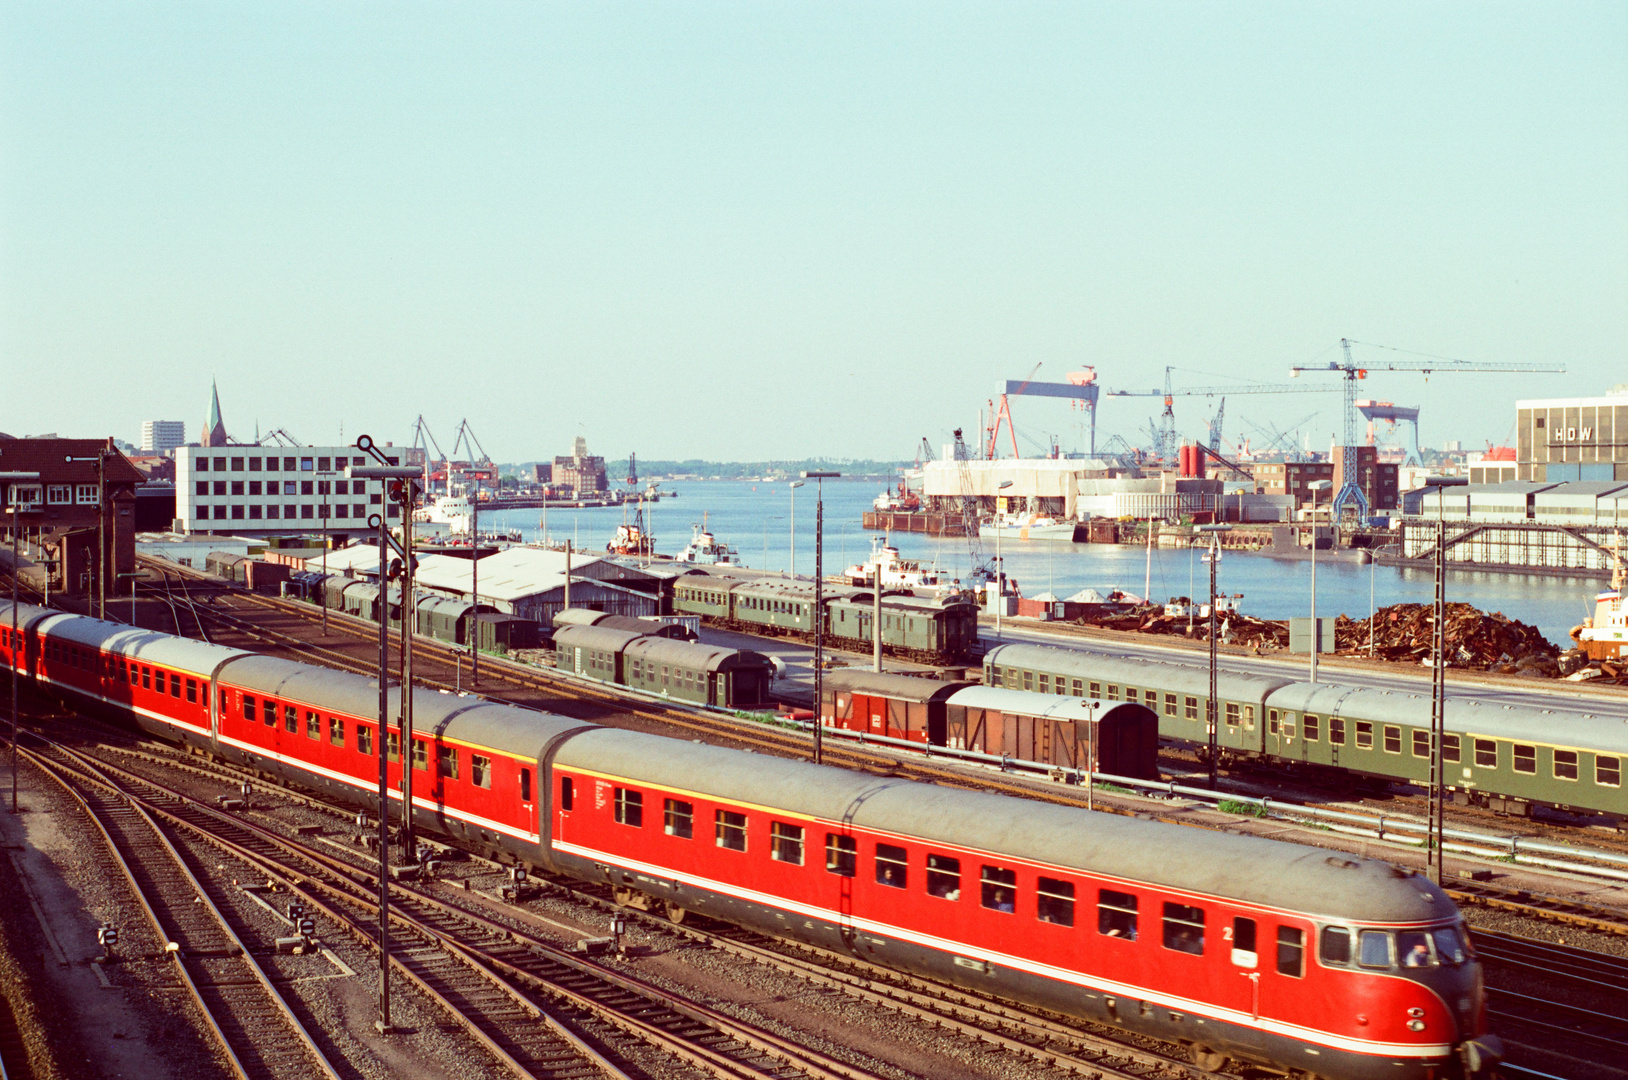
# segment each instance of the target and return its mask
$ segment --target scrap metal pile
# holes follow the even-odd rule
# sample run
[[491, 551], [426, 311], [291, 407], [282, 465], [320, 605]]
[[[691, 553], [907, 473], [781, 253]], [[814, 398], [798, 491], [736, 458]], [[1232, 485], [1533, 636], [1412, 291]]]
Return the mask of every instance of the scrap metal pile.
[[[1555, 678], [1569, 675], [1579, 668], [1535, 627], [1496, 613], [1483, 612], [1465, 603], [1449, 603], [1446, 608], [1445, 639], [1447, 661], [1451, 667]], [[1374, 657], [1405, 663], [1423, 663], [1432, 657], [1433, 604], [1400, 604], [1378, 610], [1372, 624]], [[1188, 636], [1198, 640], [1207, 640], [1207, 619], [1167, 615], [1162, 606], [1150, 605], [1129, 610], [1092, 613], [1077, 620], [1081, 623], [1107, 629]], [[1285, 620], [1263, 620], [1236, 613], [1221, 618], [1221, 642], [1258, 652], [1285, 649], [1289, 646], [1289, 623]], [[1342, 614], [1335, 619], [1336, 652], [1365, 657], [1370, 650], [1370, 620], [1364, 617], [1354, 619]]]

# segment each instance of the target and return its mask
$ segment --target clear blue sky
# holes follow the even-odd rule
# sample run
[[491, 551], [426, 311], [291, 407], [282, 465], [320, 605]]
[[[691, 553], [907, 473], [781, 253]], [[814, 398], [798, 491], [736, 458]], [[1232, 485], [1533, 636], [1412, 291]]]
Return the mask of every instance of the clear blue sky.
[[[463, 416], [503, 461], [561, 453], [579, 431], [606, 456], [745, 458], [812, 455], [901, 457], [975, 419], [1000, 380], [1095, 365], [1107, 386], [1153, 387], [1166, 363], [1234, 378], [1282, 381], [1290, 363], [1331, 358], [1341, 336], [1467, 359], [1567, 365], [1569, 375], [1373, 379], [1364, 392], [1424, 408], [1425, 442], [1505, 440], [1518, 396], [1599, 393], [1628, 373], [1628, 6], [1621, 3], [1120, 3], [226, 4], [0, 3], [0, 430], [135, 437], [145, 417], [203, 422], [213, 375], [234, 436], [278, 426], [311, 443], [364, 433], [402, 440], [420, 411], [444, 441]], [[1289, 423], [1317, 410], [1321, 444], [1338, 426], [1333, 395], [1229, 399], [1230, 428], [1249, 418]], [[1074, 436], [1065, 405], [1019, 402], [1020, 431]], [[1136, 437], [1156, 401], [1105, 402], [1101, 428]], [[1177, 403], [1192, 433], [1211, 403]]]

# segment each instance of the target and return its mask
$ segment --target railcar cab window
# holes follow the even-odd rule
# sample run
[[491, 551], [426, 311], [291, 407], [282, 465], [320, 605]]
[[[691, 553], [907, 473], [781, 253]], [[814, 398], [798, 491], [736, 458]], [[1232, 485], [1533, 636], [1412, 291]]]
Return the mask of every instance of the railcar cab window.
[[1343, 927], [1325, 927], [1321, 933], [1319, 952], [1319, 958], [1324, 964], [1345, 965], [1351, 962], [1351, 931]]
[[1098, 926], [1100, 935], [1135, 941], [1138, 935], [1138, 899], [1135, 895], [1106, 889], [1099, 889]]
[[826, 837], [826, 872], [849, 878], [855, 877], [857, 860], [857, 841], [851, 836], [828, 833]]
[[1277, 946], [1276, 969], [1279, 974], [1301, 979], [1304, 975], [1304, 932], [1298, 927], [1279, 926], [1277, 930]]
[[1358, 961], [1361, 966], [1368, 968], [1389, 968], [1392, 964], [1390, 935], [1384, 931], [1364, 930], [1359, 933], [1359, 946]]
[[961, 896], [960, 883], [960, 864], [958, 859], [936, 854], [929, 854], [927, 858], [927, 891], [930, 896], [957, 902]]
[[908, 856], [905, 848], [886, 844], [878, 843], [876, 847], [875, 864], [875, 876], [877, 883], [894, 888], [906, 888], [908, 880]]
[[664, 804], [664, 835], [687, 839], [693, 838], [693, 806], [690, 802], [671, 799], [665, 799]]
[[637, 791], [616, 786], [614, 790], [614, 818], [617, 823], [637, 828], [642, 826], [642, 793]]
[[1165, 948], [1194, 955], [1202, 955], [1204, 951], [1204, 936], [1205, 914], [1202, 908], [1166, 902], [1163, 905], [1163, 944]]

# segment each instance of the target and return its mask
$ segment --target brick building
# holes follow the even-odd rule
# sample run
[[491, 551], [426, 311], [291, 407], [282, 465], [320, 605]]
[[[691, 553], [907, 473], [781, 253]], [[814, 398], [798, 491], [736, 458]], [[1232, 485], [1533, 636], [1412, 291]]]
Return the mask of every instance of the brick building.
[[586, 439], [580, 436], [575, 439], [573, 454], [569, 456], [559, 456], [554, 459], [551, 480], [552, 484], [570, 487], [577, 497], [606, 491], [608, 486], [607, 474], [603, 457], [587, 455]]
[[[51, 589], [71, 595], [96, 595], [99, 574], [106, 573], [106, 595], [129, 595], [131, 578], [121, 576], [135, 571], [135, 489], [146, 478], [114, 445], [113, 439], [11, 438], [0, 436], [0, 472], [38, 472], [40, 483], [4, 485], [5, 516], [0, 521], [9, 547], [14, 510], [17, 529], [36, 556], [50, 560]], [[98, 538], [104, 546], [99, 557]]]

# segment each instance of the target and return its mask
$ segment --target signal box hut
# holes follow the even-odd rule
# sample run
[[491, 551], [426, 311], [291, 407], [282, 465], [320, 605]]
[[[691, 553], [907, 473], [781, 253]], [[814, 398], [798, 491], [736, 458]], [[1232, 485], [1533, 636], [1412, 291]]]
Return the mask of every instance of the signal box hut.
[[1017, 691], [994, 687], [973, 686], [958, 690], [946, 701], [946, 746], [1027, 761], [1143, 779], [1157, 779], [1158, 716], [1141, 703], [1119, 702]]
[[822, 682], [821, 723], [827, 726], [937, 746], [946, 746], [946, 702], [954, 693], [974, 684], [963, 681], [945, 682], [902, 675], [839, 668], [826, 674]]

